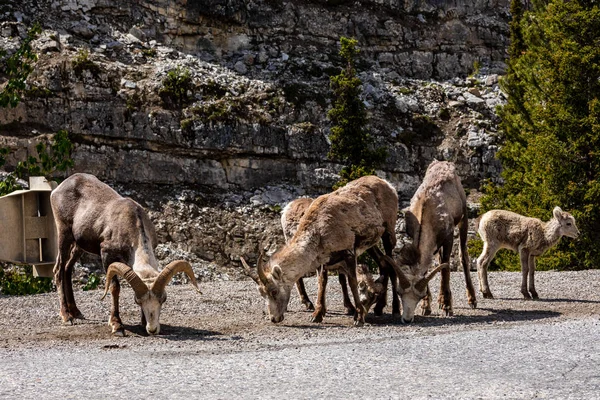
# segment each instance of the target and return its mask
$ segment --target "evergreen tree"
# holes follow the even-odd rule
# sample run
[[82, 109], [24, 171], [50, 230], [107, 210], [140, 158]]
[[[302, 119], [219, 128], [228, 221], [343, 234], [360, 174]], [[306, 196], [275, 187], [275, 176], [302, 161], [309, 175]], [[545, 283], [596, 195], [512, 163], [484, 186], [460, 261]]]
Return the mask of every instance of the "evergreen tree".
[[333, 108], [327, 114], [333, 124], [330, 135], [331, 147], [328, 155], [330, 159], [337, 159], [346, 165], [340, 173], [341, 178], [339, 182], [334, 185], [334, 189], [344, 185], [348, 182], [361, 176], [374, 174], [376, 168], [385, 160], [386, 154], [384, 148], [374, 149], [374, 140], [366, 128], [367, 120], [367, 112], [364, 104], [360, 97], [362, 81], [357, 76], [355, 65], [355, 60], [360, 51], [355, 39], [340, 37], [341, 48], [339, 53], [346, 63], [346, 67], [337, 75], [331, 77], [330, 84], [333, 92], [334, 102]]
[[558, 205], [573, 213], [582, 234], [578, 241], [564, 240], [538, 262], [541, 269], [594, 268], [600, 266], [600, 249], [595, 239], [600, 232], [600, 107], [600, 10], [596, 2], [582, 1], [550, 0], [536, 3], [533, 10], [525, 12], [518, 25], [511, 25], [511, 46], [508, 73], [503, 85], [509, 96], [508, 103], [501, 112], [504, 143], [498, 155], [503, 167], [503, 186], [487, 186], [486, 195], [482, 201], [483, 209], [502, 208], [546, 220], [550, 218], [553, 207]]

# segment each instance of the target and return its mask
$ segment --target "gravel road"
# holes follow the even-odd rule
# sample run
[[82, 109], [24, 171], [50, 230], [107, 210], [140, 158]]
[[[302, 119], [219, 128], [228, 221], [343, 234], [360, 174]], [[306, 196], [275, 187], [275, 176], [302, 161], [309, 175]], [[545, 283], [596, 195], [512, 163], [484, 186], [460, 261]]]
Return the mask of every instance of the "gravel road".
[[[520, 300], [520, 273], [490, 272], [490, 285], [497, 298], [493, 300], [478, 298], [478, 309], [472, 310], [467, 306], [462, 273], [452, 273], [455, 316], [448, 318], [437, 315], [417, 317], [414, 324], [404, 325], [388, 314], [378, 318], [370, 314], [364, 327], [354, 328], [350, 317], [343, 315], [339, 285], [333, 279], [328, 288], [328, 314], [323, 324], [312, 324], [294, 294], [283, 324], [274, 325], [265, 319], [262, 312], [264, 305], [252, 282], [209, 282], [201, 284], [203, 295], [196, 294], [189, 286], [172, 286], [168, 288], [169, 297], [163, 308], [161, 335], [149, 338], [138, 324], [139, 311], [128, 288], [122, 290], [122, 317], [128, 331], [125, 338], [112, 337], [107, 322], [110, 300], [100, 301], [101, 291], [75, 292], [78, 305], [87, 318], [73, 326], [61, 324], [56, 293], [21, 297], [0, 296], [0, 398], [146, 398], [152, 396], [167, 398], [362, 398], [505, 399], [558, 398], [589, 399], [600, 398], [600, 271], [540, 272], [535, 275], [540, 301]], [[308, 279], [308, 293], [316, 293], [316, 279]], [[436, 278], [432, 287], [436, 296]]]

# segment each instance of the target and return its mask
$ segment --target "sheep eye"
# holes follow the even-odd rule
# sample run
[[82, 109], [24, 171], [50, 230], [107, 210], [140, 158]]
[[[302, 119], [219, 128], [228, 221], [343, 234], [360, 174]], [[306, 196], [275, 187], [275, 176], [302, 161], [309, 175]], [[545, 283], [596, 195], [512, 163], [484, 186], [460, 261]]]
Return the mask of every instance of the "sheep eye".
[[277, 296], [278, 292], [277, 290], [272, 290], [270, 294], [271, 294], [271, 298], [272, 296], [273, 298]]

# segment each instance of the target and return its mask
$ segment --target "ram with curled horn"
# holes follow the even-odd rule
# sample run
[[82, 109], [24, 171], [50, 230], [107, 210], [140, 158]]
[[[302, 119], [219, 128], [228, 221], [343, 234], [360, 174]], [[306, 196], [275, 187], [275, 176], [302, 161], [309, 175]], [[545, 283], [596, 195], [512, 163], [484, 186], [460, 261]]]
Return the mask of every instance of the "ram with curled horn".
[[[453, 245], [455, 226], [459, 227], [459, 252], [466, 285], [468, 303], [474, 309], [477, 304], [475, 292], [470, 275], [470, 265], [467, 247], [468, 219], [466, 195], [453, 163], [442, 161], [433, 161], [428, 167], [423, 181], [412, 198], [409, 207], [405, 212], [406, 229], [408, 236], [413, 237], [413, 246], [419, 253], [419, 261], [412, 269], [412, 273], [408, 275], [411, 286], [407, 288], [400, 288], [403, 307], [402, 321], [409, 322], [413, 320], [416, 307], [419, 301], [423, 300], [421, 304], [423, 315], [431, 314], [431, 294], [425, 283], [426, 295], [421, 289], [424, 284], [419, 284], [431, 266], [434, 254], [438, 252], [441, 265], [449, 263]], [[442, 268], [441, 273], [440, 290], [438, 300], [439, 307], [446, 316], [453, 315], [452, 298], [450, 287], [450, 268]]]
[[84, 252], [100, 255], [103, 265], [106, 269], [106, 285], [103, 297], [111, 290], [112, 306], [109, 321], [113, 334], [120, 336], [124, 336], [124, 328], [119, 315], [119, 302], [120, 286], [118, 277], [125, 279], [133, 289], [136, 303], [141, 307], [142, 322], [148, 334], [155, 335], [160, 333], [159, 317], [162, 305], [166, 299], [165, 287], [177, 272], [186, 273], [194, 287], [200, 292], [191, 266], [188, 262], [181, 260], [174, 261], [159, 272], [154, 250], [157, 244], [157, 236], [153, 225], [143, 207], [131, 199], [121, 196], [111, 188], [92, 175], [86, 174], [74, 174], [59, 185], [51, 194], [51, 204], [56, 224], [58, 236], [58, 255], [54, 269], [55, 283], [58, 290], [60, 305], [60, 315], [65, 323], [84, 317], [77, 307], [74, 298], [71, 278], [74, 264]]
[[437, 273], [445, 269], [449, 269], [449, 263], [442, 264], [430, 270], [424, 271], [420, 268], [420, 252], [417, 247], [410, 243], [402, 248], [398, 257], [394, 258], [383, 254], [378, 248], [375, 248], [375, 258], [381, 264], [387, 264], [389, 268], [393, 268], [396, 273], [398, 281], [397, 289], [402, 301], [403, 310], [407, 310], [407, 314], [402, 315], [401, 320], [403, 323], [412, 322], [414, 315], [410, 313], [419, 301], [427, 296], [428, 292], [428, 284]]

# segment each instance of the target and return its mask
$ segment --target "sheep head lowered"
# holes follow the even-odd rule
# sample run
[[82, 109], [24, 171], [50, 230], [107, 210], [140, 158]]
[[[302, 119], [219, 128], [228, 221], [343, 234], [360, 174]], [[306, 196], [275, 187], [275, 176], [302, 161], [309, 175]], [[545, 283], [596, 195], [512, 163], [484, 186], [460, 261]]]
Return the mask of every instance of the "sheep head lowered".
[[114, 276], [119, 276], [125, 279], [130, 285], [134, 291], [135, 295], [135, 301], [141, 308], [143, 316], [146, 322], [146, 331], [151, 335], [157, 335], [160, 331], [160, 326], [159, 321], [162, 304], [166, 301], [167, 296], [165, 290], [166, 285], [170, 282], [176, 272], [184, 272], [189, 277], [192, 284], [200, 294], [199, 288], [191, 266], [188, 262], [182, 260], [178, 260], [170, 263], [158, 274], [154, 280], [147, 283], [136, 274], [131, 267], [123, 263], [117, 262], [112, 263], [108, 268], [106, 275], [106, 280], [105, 291], [101, 299], [104, 299], [109, 290], [111, 281]]
[[284, 246], [271, 256], [268, 262], [263, 265], [261, 256], [255, 274], [245, 261], [241, 261], [248, 274], [258, 283], [261, 294], [267, 297], [272, 322], [281, 322], [289, 300], [291, 288], [300, 277], [316, 271], [321, 265], [332, 266], [343, 261], [345, 274], [348, 278], [357, 311], [354, 315], [354, 325], [359, 326], [363, 325], [366, 311], [360, 300], [357, 286], [356, 265], [358, 256], [376, 245], [382, 240], [386, 253], [390, 254], [396, 243], [395, 230], [398, 207], [398, 197], [395, 189], [386, 181], [376, 176], [365, 176], [351, 182], [333, 192], [320, 196], [313, 201], [301, 219], [295, 234]]
[[263, 252], [259, 256], [256, 269], [250, 267], [242, 256], [240, 259], [247, 274], [257, 283], [259, 292], [264, 299], [272, 322], [277, 323], [282, 321], [289, 301], [293, 282], [289, 283], [284, 283], [282, 279], [283, 277], [282, 271], [278, 264], [269, 269], [269, 261], [266, 266], [271, 272], [269, 273], [265, 272], [265, 266], [263, 262]]
[[165, 300], [164, 290], [174, 273], [181, 271], [186, 272], [197, 289], [197, 284], [190, 265], [184, 261], [173, 262], [161, 272], [154, 251], [158, 243], [157, 235], [153, 224], [144, 208], [133, 200], [122, 196], [92, 175], [77, 173], [64, 180], [51, 194], [51, 201], [58, 237], [58, 252], [54, 273], [60, 304], [60, 314], [64, 322], [72, 322], [75, 318], [84, 318], [76, 305], [72, 285], [71, 277], [75, 263], [84, 252], [99, 255], [107, 272], [106, 288], [111, 290], [112, 306], [109, 321], [113, 334], [120, 336], [124, 335], [124, 327], [119, 315], [119, 305], [120, 285], [117, 275], [127, 279], [135, 291], [136, 300], [142, 309], [142, 324], [145, 325], [149, 334], [159, 334], [159, 323], [160, 305]]
[[449, 267], [448, 262], [440, 265], [429, 271], [424, 274], [420, 273], [421, 269], [419, 265], [419, 261], [421, 257], [420, 252], [417, 247], [412, 244], [406, 244], [400, 251], [399, 255], [395, 260], [384, 254], [377, 248], [376, 251], [381, 262], [385, 262], [395, 270], [399, 282], [398, 289], [398, 293], [401, 297], [402, 305], [402, 314], [401, 321], [408, 324], [414, 320], [415, 311], [419, 301], [427, 295], [427, 287], [430, 280], [434, 277], [437, 272]]

